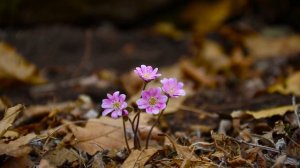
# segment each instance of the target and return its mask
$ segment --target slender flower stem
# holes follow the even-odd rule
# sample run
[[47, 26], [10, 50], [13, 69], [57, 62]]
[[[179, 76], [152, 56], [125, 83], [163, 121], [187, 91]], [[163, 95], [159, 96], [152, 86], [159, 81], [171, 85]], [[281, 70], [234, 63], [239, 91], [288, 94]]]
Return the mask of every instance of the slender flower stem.
[[[154, 124], [152, 126], [150, 130], [149, 131], [148, 135], [147, 136], [145, 148], [148, 149], [149, 142], [153, 128], [158, 124], [160, 119], [163, 114], [163, 112], [164, 112], [166, 108], [162, 110]], [[169, 96], [166, 102], [166, 107], [167, 107], [169, 100]]]
[[124, 117], [122, 117], [123, 121], [123, 128], [125, 141], [128, 152], [131, 153], [131, 152], [128, 142], [126, 130], [125, 121]]
[[[140, 118], [140, 112], [142, 111], [138, 111], [137, 117], [137, 121], [136, 126], [134, 132], [134, 138], [135, 144], [138, 145], [134, 147], [140, 149], [141, 148], [140, 141], [138, 135], [138, 129]], [[147, 86], [148, 82], [145, 82], [143, 86], [142, 91], [145, 90], [146, 86]]]

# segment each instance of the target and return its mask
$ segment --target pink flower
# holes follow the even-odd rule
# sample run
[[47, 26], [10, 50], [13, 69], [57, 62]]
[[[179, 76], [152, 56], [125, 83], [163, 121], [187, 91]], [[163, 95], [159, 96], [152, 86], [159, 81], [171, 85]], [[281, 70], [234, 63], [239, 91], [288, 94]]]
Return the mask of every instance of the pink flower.
[[125, 108], [127, 107], [127, 103], [125, 102], [126, 96], [125, 94], [118, 94], [121, 92], [117, 91], [112, 94], [114, 95], [108, 94], [107, 95], [108, 99], [104, 99], [103, 98], [101, 107], [104, 109], [106, 109], [102, 112], [102, 116], [106, 116], [107, 114], [111, 113], [111, 117], [115, 119], [121, 116], [126, 116], [128, 115], [128, 111]]
[[183, 89], [184, 84], [182, 82], [178, 82], [176, 78], [165, 78], [161, 80], [161, 82], [163, 86], [162, 85], [162, 90], [170, 97], [174, 97], [176, 98], [180, 96], [185, 96], [186, 93], [185, 92]]
[[137, 75], [145, 81], [148, 82], [153, 80], [160, 76], [161, 76], [161, 74], [157, 74], [158, 68], [153, 69], [151, 66], [140, 65], [142, 66], [140, 67], [136, 67], [136, 69], [134, 71]]
[[166, 108], [166, 102], [168, 98], [167, 96], [161, 94], [161, 89], [157, 87], [158, 88], [151, 88], [147, 90], [142, 91], [142, 95], [140, 99], [138, 99], [136, 103], [137, 103], [139, 109], [146, 109], [146, 112], [150, 114], [157, 114], [162, 110]]

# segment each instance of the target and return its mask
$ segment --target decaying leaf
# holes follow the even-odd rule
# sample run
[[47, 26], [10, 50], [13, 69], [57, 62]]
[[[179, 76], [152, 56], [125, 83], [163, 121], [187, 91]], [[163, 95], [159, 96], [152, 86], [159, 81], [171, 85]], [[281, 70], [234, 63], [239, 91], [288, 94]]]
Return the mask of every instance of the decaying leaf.
[[267, 109], [265, 109], [257, 111], [246, 111], [247, 114], [251, 115], [256, 119], [267, 118], [277, 115], [283, 116], [284, 115], [288, 112], [290, 112], [294, 110], [294, 107], [291, 105], [287, 105], [289, 106], [283, 106]]
[[146, 149], [139, 151], [141, 150], [133, 150], [129, 156], [122, 165], [122, 167], [126, 168], [128, 167], [133, 168], [137, 168], [144, 167], [145, 163], [156, 153], [157, 153], [158, 149], [154, 148], [149, 148], [151, 149]]
[[277, 92], [287, 95], [288, 94], [292, 94], [296, 96], [300, 96], [300, 72], [298, 71], [287, 77], [287, 78], [283, 83], [279, 83], [271, 86], [268, 90], [272, 93]]
[[75, 137], [74, 146], [86, 152], [91, 155], [93, 155], [98, 151], [100, 151], [104, 149], [109, 149], [114, 148], [116, 149], [124, 147], [125, 145], [124, 137], [122, 127], [122, 121], [120, 120], [115, 120], [107, 117], [103, 117], [99, 119], [90, 119], [85, 126], [85, 127], [76, 126], [76, 125], [70, 123], [68, 126], [74, 135]]
[[298, 35], [294, 35], [279, 37], [270, 37], [258, 35], [252, 35], [244, 38], [244, 43], [246, 47], [249, 51], [250, 55], [257, 59], [264, 58], [282, 56], [282, 55], [287, 56], [293, 56], [300, 53], [300, 47], [299, 49], [300, 41], [300, 36]]
[[23, 105], [19, 104], [15, 106], [7, 109], [4, 115], [4, 117], [0, 122], [0, 138], [12, 125], [12, 124], [20, 112], [24, 109]]
[[170, 136], [166, 135], [166, 140], [165, 144], [167, 144], [172, 145], [177, 152], [180, 158], [186, 159], [187, 158], [191, 161], [196, 161], [198, 160], [194, 154], [193, 155], [193, 150], [188, 147], [189, 146], [184, 146], [180, 145], [174, 140]]
[[26, 61], [20, 54], [16, 52], [14, 48], [5, 43], [1, 42], [0, 45], [0, 80], [19, 81], [31, 84], [38, 84], [45, 83], [46, 81], [38, 72], [37, 68], [32, 64]]
[[288, 144], [287, 151], [288, 154], [297, 158], [300, 159], [300, 129], [297, 129], [293, 134], [291, 138], [291, 140]]
[[31, 151], [31, 147], [27, 146], [26, 146], [32, 139], [36, 137], [37, 136], [33, 133], [31, 133], [17, 139], [17, 140], [12, 141], [7, 144], [5, 143], [0, 143], [0, 155], [2, 155], [4, 154], [12, 156], [17, 157], [23, 156], [27, 154]]
[[175, 40], [179, 40], [182, 39], [183, 35], [183, 34], [180, 30], [176, 29], [175, 25], [171, 23], [167, 22], [160, 22], [156, 24], [153, 28], [154, 32], [160, 35], [162, 35], [170, 38]]
[[38, 167], [41, 168], [54, 168], [54, 166], [51, 166], [48, 160], [44, 159], [41, 159], [41, 160]]
[[[48, 161], [50, 165], [55, 166], [55, 167], [60, 166], [65, 162], [69, 162], [69, 163], [73, 162], [77, 160], [79, 160], [79, 156], [77, 155], [76, 151], [75, 151], [71, 149], [70, 150], [65, 148], [60, 148], [62, 149], [56, 149], [45, 154], [46, 155], [42, 158]], [[45, 163], [39, 163], [45, 165], [47, 164], [46, 161], [42, 161]]]
[[231, 63], [230, 59], [229, 58], [225, 53], [223, 50], [222, 46], [215, 42], [213, 41], [208, 40], [204, 41], [198, 57], [198, 61], [209, 70], [213, 72], [217, 72], [217, 71], [226, 69], [230, 67]]

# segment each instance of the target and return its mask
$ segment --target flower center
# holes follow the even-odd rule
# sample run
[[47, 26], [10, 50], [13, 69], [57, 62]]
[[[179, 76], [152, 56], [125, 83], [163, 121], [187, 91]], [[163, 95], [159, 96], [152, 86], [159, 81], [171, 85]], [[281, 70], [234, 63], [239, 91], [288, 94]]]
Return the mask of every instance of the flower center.
[[151, 74], [149, 73], [145, 73], [144, 72], [143, 77], [147, 79], [150, 78], [151, 78]]
[[114, 102], [113, 105], [114, 110], [115, 109], [119, 109], [121, 105], [120, 106], [120, 102]]
[[153, 106], [154, 105], [158, 102], [157, 101], [154, 97], [151, 97], [148, 102], [149, 102], [149, 104]]

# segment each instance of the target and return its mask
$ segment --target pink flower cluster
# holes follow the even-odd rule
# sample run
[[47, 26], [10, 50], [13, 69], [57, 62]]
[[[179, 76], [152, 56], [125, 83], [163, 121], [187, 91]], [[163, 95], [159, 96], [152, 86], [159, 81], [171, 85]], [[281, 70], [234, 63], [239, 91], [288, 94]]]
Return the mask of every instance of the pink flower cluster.
[[[160, 81], [163, 87], [150, 88], [142, 91], [140, 99], [137, 100], [136, 103], [139, 109], [143, 110], [147, 113], [152, 114], [157, 114], [166, 108], [168, 99], [171, 98], [176, 98], [180, 96], [185, 96], [185, 92], [183, 88], [184, 84], [182, 82], [178, 82], [176, 78], [165, 78]], [[103, 99], [101, 108], [106, 109], [102, 113], [103, 117], [111, 113], [111, 118], [117, 118], [123, 116], [128, 116], [128, 111], [126, 110], [127, 104], [125, 101], [126, 95], [122, 94], [118, 91], [113, 93], [113, 95], [107, 94], [108, 99]], [[152, 68], [151, 66], [141, 65], [141, 67], [137, 67], [134, 71], [146, 84], [155, 79], [162, 75], [158, 73], [158, 68]]]

